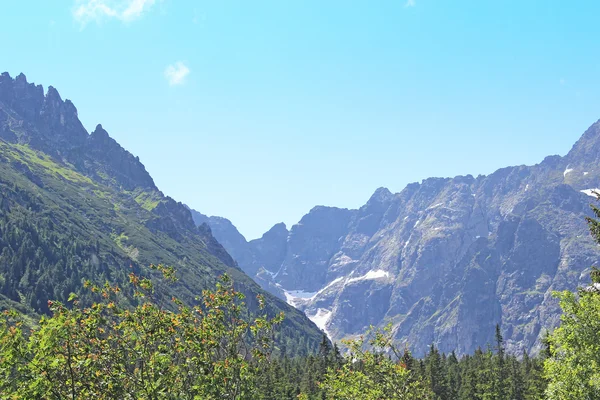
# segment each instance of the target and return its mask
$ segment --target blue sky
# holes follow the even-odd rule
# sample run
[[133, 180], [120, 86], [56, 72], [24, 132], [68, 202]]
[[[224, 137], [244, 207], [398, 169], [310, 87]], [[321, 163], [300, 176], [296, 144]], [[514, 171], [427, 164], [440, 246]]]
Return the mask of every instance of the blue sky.
[[130, 0], [7, 0], [2, 2], [0, 69], [14, 76], [23, 71], [32, 82], [55, 86], [63, 97], [73, 101], [86, 128], [91, 131], [98, 122], [129, 151], [139, 156], [163, 192], [207, 214], [224, 216], [232, 220], [247, 238], [256, 238], [276, 222], [294, 223], [315, 204], [360, 207], [380, 185], [399, 192], [406, 184], [429, 177], [488, 173], [507, 165], [537, 163], [548, 154], [565, 154], [583, 131], [600, 117], [600, 23], [600, 1], [373, 0], [369, 1], [305, 0], [240, 1]]

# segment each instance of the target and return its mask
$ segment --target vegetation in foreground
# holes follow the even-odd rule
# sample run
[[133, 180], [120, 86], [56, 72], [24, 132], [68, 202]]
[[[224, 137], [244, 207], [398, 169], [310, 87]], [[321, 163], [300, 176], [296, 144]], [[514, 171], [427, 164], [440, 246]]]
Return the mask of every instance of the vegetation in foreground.
[[[347, 342], [349, 353], [345, 356], [324, 337], [317, 355], [292, 359], [273, 356], [273, 336], [284, 315], [251, 317], [243, 305], [244, 296], [235, 290], [230, 277], [224, 276], [214, 291], [204, 291], [202, 305], [191, 307], [174, 298], [175, 312], [155, 299], [153, 282], [132, 273], [129, 278], [139, 303], [134, 309], [120, 306], [121, 287], [107, 284], [100, 288], [87, 281], [86, 286], [99, 300], [89, 307], [81, 307], [76, 294], [70, 296], [70, 306], [57, 302], [48, 302], [53, 316], [42, 318], [36, 327], [28, 327], [16, 312], [5, 312], [0, 327], [0, 394], [2, 398], [25, 399], [372, 399], [538, 399], [545, 387], [540, 360], [525, 357], [520, 361], [504, 354], [502, 338], [498, 332], [496, 351], [490, 349], [459, 359], [454, 354], [442, 355], [433, 346], [425, 359], [415, 360], [407, 350], [400, 351], [393, 345], [389, 330], [373, 331], [359, 340]], [[161, 271], [167, 281], [175, 281], [174, 269], [159, 265], [152, 268]]]

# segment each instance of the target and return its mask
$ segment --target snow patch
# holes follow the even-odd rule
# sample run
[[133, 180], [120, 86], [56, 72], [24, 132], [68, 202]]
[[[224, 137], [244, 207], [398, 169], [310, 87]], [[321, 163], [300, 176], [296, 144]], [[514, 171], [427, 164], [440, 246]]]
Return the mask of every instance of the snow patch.
[[[296, 307], [297, 303], [303, 301], [310, 301], [314, 300], [317, 296], [332, 286], [344, 279], [343, 277], [338, 277], [333, 280], [320, 290], [316, 292], [308, 292], [301, 290], [287, 290], [283, 289], [286, 301], [289, 305]], [[279, 287], [282, 287], [278, 284], [275, 284]]]
[[326, 326], [330, 319], [332, 314], [332, 311], [322, 308], [318, 308], [314, 316], [307, 315], [310, 320], [320, 329], [324, 331], [329, 338], [330, 336], [326, 328]]
[[419, 224], [421, 222], [418, 220], [417, 220], [414, 226], [415, 229]]
[[348, 279], [347, 283], [364, 280], [373, 280], [381, 278], [384, 278], [389, 276], [389, 272], [382, 270], [371, 270], [364, 275], [359, 277], [355, 278]]
[[438, 203], [432, 206], [428, 207], [428, 210], [434, 209], [443, 205], [443, 203]]
[[272, 272], [268, 270], [263, 267], [263, 269], [267, 274], [271, 276], [271, 278], [275, 278], [277, 275], [277, 273], [273, 272]]
[[343, 280], [345, 278], [341, 277], [337, 277], [339, 278], [336, 278], [328, 284], [323, 288], [316, 293], [319, 294], [335, 284]]
[[573, 171], [573, 169], [571, 168], [568, 167], [570, 166], [567, 166], [563, 174], [566, 177], [567, 174]]
[[597, 198], [596, 194], [593, 192], [600, 192], [600, 190], [599, 188], [596, 188], [592, 189], [587, 189], [581, 190], [579, 191], [587, 195], [592, 197]]
[[295, 307], [297, 301], [300, 300], [310, 300], [316, 296], [317, 292], [306, 292], [302, 290], [295, 290], [287, 291], [289, 290], [284, 290], [284, 294], [286, 298], [286, 302], [290, 305]]
[[585, 171], [587, 172], [583, 172], [584, 177], [585, 176], [589, 174], [589, 172]]

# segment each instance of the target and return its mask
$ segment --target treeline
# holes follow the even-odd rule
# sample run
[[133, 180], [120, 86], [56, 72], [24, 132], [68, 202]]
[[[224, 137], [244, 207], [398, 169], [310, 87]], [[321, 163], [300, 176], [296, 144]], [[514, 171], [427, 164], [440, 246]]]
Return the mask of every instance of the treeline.
[[[318, 355], [292, 359], [286, 358], [272, 360], [259, 378], [260, 399], [297, 399], [299, 395], [309, 399], [330, 399], [337, 398], [354, 399], [381, 398], [455, 400], [536, 400], [543, 399], [547, 383], [544, 377], [544, 355], [531, 359], [526, 352], [519, 357], [505, 354], [502, 337], [497, 329], [495, 348], [478, 349], [474, 354], [458, 358], [454, 352], [448, 355], [440, 353], [433, 345], [424, 358], [415, 359], [406, 348], [400, 352], [394, 348], [385, 332], [373, 333], [374, 340], [384, 341], [375, 353], [376, 362], [370, 364], [364, 362], [368, 352], [355, 348], [356, 343], [349, 343], [355, 352], [344, 357], [336, 344], [332, 346], [324, 336]], [[387, 362], [398, 365], [407, 372], [401, 383], [407, 388], [413, 383], [414, 394], [405, 391], [404, 396], [395, 396], [395, 390], [378, 393], [373, 397], [367, 397], [369, 382], [377, 390], [385, 386], [386, 376], [379, 375], [378, 364]], [[344, 379], [339, 379], [344, 375], [337, 372], [345, 370], [357, 372], [354, 376], [346, 375]], [[334, 397], [331, 392], [340, 393], [345, 397]], [[350, 394], [356, 388], [356, 397]]]

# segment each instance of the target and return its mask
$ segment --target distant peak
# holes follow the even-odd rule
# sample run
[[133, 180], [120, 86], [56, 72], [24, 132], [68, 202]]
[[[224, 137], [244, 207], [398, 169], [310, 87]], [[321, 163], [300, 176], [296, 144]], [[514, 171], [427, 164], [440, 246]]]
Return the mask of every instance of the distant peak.
[[375, 190], [375, 191], [369, 200], [370, 201], [384, 201], [392, 197], [394, 197], [393, 196], [392, 192], [388, 189], [384, 187], [379, 187], [379, 188]]
[[321, 205], [317, 205], [310, 209], [309, 214], [314, 213], [334, 212], [340, 210], [348, 210], [338, 207]]
[[108, 132], [103, 128], [101, 124], [98, 124], [95, 129], [91, 134], [92, 136], [97, 137], [101, 137], [108, 138], [109, 136]]
[[209, 219], [216, 222], [230, 226], [234, 227], [233, 223], [228, 219], [224, 217], [218, 216], [210, 216]]
[[600, 157], [598, 155], [600, 152], [600, 120], [598, 120], [588, 128], [580, 138], [574, 145], [566, 157], [566, 162], [576, 164], [581, 162], [585, 162], [589, 163], [597, 161]]
[[278, 236], [287, 236], [289, 232], [287, 228], [285, 223], [281, 222], [276, 224], [272, 227], [265, 233], [262, 236], [263, 239], [266, 238]]
[[46, 96], [49, 100], [57, 100], [58, 102], [62, 102], [62, 100], [58, 91], [52, 86], [48, 86], [48, 88]]
[[20, 73], [15, 79], [16, 82], [22, 82], [27, 83], [27, 79], [25, 75], [26, 74]]
[[270, 229], [268, 232], [272, 232], [283, 231], [288, 232], [286, 224], [282, 222], [276, 224], [272, 227]]

